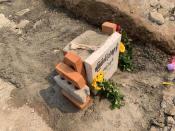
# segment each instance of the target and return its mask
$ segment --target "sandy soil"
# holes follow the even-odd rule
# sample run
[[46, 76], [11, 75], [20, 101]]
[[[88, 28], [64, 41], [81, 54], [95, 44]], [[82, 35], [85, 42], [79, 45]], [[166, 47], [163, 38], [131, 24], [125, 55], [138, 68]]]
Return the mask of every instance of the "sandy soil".
[[[175, 38], [174, 40], [175, 32], [174, 33], [175, 25], [175, 19], [173, 22], [174, 17], [171, 18], [174, 11], [175, 1], [173, 0], [85, 0], [87, 1], [81, 0], [46, 0], [49, 4], [53, 4], [58, 7], [63, 6], [71, 12], [75, 14], [75, 16], [80, 17], [92, 24], [100, 26], [103, 22], [108, 21], [112, 21], [121, 25], [133, 39], [142, 41], [148, 44], [154, 45], [171, 55], [175, 54]], [[157, 24], [161, 21], [162, 26]], [[152, 15], [156, 12], [155, 16]], [[161, 17], [156, 17], [159, 15]], [[150, 42], [145, 42], [148, 41]]]
[[27, 105], [21, 106], [23, 107], [15, 108], [11, 107], [8, 103], [9, 102], [11, 98], [10, 94], [13, 89], [15, 89], [15, 87], [11, 84], [0, 79], [0, 106], [1, 104], [0, 113], [0, 128], [1, 126], [0, 131], [35, 131], [39, 129], [43, 131], [52, 131], [50, 127], [48, 127], [46, 123], [43, 120], [35, 111], [35, 110]]
[[[13, 25], [17, 25], [24, 19], [30, 21], [27, 25], [14, 31], [11, 26], [0, 28], [0, 78], [4, 80], [0, 80], [0, 102], [2, 109], [0, 107], [0, 124], [1, 128], [0, 131], [25, 131], [42, 131], [46, 130], [61, 131], [127, 131], [141, 131], [148, 130], [149, 126], [149, 122], [152, 117], [156, 116], [160, 106], [162, 91], [160, 84], [166, 74], [165, 67], [168, 56], [154, 47], [144, 45], [139, 41], [134, 41], [134, 55], [133, 53], [135, 70], [131, 73], [123, 72], [118, 71], [113, 77], [112, 79], [121, 85], [121, 89], [125, 97], [125, 106], [118, 110], [110, 110], [108, 101], [104, 100], [100, 101], [96, 97], [90, 107], [82, 111], [77, 110], [73, 105], [60, 94], [59, 90], [55, 92], [54, 88], [57, 88], [52, 78], [55, 73], [54, 70], [55, 65], [60, 61], [62, 57], [61, 53], [54, 52], [54, 48], [63, 47], [69, 42], [77, 36], [89, 29], [100, 31], [95, 27], [93, 27], [82, 21], [76, 19], [69, 13], [62, 9], [54, 9], [45, 5], [41, 0], [17, 0], [10, 3], [6, 3], [0, 4], [0, 13], [4, 14], [7, 19], [14, 22]], [[27, 8], [31, 10], [20, 17], [17, 12]]]

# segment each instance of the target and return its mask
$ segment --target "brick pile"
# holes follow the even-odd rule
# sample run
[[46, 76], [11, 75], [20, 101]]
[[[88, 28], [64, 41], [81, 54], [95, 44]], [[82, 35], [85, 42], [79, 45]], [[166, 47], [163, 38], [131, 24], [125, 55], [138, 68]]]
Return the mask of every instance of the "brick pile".
[[61, 62], [56, 66], [56, 70], [58, 74], [58, 75], [54, 77], [54, 79], [58, 85], [62, 88], [62, 94], [67, 98], [75, 105], [79, 108], [82, 109], [84, 109], [89, 104], [91, 100], [90, 95], [90, 90], [88, 86], [86, 84], [86, 80], [85, 76], [86, 76], [84, 67], [83, 62], [79, 56], [74, 53], [70, 52], [67, 52], [64, 57], [64, 58], [63, 62]]

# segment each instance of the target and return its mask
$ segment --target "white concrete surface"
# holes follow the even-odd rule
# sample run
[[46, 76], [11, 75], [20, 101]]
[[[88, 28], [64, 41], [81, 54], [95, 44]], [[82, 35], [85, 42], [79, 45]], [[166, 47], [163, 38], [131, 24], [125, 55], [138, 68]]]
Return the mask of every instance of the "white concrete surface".
[[104, 73], [105, 79], [109, 79], [117, 70], [118, 66], [119, 48], [119, 44], [121, 41], [121, 34], [120, 34], [116, 32], [112, 34], [99, 49], [89, 56], [84, 62], [85, 62], [85, 66], [87, 75], [88, 82], [91, 83], [93, 79], [99, 71], [104, 71]]
[[84, 88], [80, 89], [76, 89], [74, 85], [70, 84], [69, 84], [67, 80], [62, 80], [60, 76], [61, 75], [58, 75], [54, 77], [54, 79], [58, 85], [59, 86], [68, 93], [81, 103], [85, 103], [86, 101], [87, 96], [91, 95], [90, 94], [90, 90], [88, 86], [86, 85]]

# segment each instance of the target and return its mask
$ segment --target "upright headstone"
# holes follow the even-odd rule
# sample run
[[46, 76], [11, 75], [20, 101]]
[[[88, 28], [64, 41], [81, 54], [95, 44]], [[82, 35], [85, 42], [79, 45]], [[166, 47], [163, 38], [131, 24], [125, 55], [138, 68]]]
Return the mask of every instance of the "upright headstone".
[[96, 75], [99, 71], [103, 71], [105, 79], [107, 79], [111, 78], [112, 75], [117, 71], [118, 65], [119, 49], [119, 45], [121, 41], [121, 34], [114, 32], [105, 42], [99, 49], [94, 52], [84, 61], [86, 70], [87, 78], [89, 84], [92, 83], [93, 80]]

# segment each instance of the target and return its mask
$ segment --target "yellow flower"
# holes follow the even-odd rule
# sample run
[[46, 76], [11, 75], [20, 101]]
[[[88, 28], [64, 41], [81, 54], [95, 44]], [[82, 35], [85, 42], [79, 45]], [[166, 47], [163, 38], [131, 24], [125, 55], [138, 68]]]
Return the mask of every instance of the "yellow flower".
[[97, 91], [101, 90], [101, 87], [97, 86], [98, 87], [95, 87], [96, 92]]
[[123, 43], [121, 42], [119, 46], [119, 49], [121, 53], [124, 53], [125, 51], [125, 47]]
[[103, 82], [104, 80], [104, 73], [101, 71], [99, 71], [96, 76], [93, 80], [92, 85], [93, 88], [98, 91], [101, 90], [101, 87], [98, 86], [98, 82]]
[[104, 73], [101, 71], [99, 71], [96, 77], [98, 82], [102, 82], [104, 79]]

